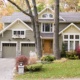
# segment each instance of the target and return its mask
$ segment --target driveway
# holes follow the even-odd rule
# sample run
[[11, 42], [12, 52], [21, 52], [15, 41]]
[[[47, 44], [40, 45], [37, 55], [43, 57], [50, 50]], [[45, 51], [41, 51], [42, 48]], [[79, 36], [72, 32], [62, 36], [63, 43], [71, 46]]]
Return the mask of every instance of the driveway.
[[15, 63], [15, 59], [10, 59], [0, 58], [0, 80], [13, 80], [13, 75]]

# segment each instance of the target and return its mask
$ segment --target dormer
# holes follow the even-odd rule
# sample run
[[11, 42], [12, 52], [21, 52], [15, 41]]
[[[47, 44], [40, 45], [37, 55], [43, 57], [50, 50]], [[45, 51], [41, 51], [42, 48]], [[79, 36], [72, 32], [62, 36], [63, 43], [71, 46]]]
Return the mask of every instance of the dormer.
[[54, 17], [54, 11], [50, 8], [48, 7], [44, 9], [39, 13], [39, 19], [53, 19]]

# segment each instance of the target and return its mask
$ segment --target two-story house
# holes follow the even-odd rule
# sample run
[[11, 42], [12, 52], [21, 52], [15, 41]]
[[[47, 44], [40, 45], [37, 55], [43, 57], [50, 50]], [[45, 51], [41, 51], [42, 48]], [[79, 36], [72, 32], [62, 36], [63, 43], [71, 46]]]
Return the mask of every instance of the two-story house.
[[[25, 55], [29, 56], [29, 52], [31, 51], [35, 51], [35, 46], [34, 35], [32, 26], [30, 17], [28, 16], [27, 16], [21, 12], [16, 12], [14, 13], [10, 16], [6, 16], [2, 17], [1, 21], [3, 22], [4, 27], [2, 31], [0, 33], [0, 57], [7, 58], [14, 58], [19, 55]], [[68, 51], [73, 50], [77, 47], [76, 46], [80, 44], [80, 13], [78, 12], [61, 12], [59, 18], [59, 41], [60, 51], [62, 47], [62, 42], [65, 42], [66, 46], [66, 50]], [[54, 10], [50, 9], [52, 8], [47, 7], [41, 11], [38, 15], [39, 19], [40, 31], [42, 33], [40, 33], [42, 48], [42, 54], [53, 54], [53, 50], [54, 44], [53, 46], [54, 38]]]

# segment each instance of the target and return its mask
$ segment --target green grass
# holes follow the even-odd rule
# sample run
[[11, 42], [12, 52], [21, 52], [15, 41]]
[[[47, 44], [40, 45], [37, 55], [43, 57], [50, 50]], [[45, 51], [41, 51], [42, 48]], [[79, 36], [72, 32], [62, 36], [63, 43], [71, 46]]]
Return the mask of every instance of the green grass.
[[27, 72], [23, 75], [20, 75], [16, 74], [15, 79], [16, 80], [40, 80], [49, 78], [53, 79], [54, 78], [67, 78], [80, 77], [80, 61], [78, 60], [68, 60], [65, 62], [59, 63], [55, 62], [57, 63], [43, 64], [43, 66], [42, 71], [36, 72]]

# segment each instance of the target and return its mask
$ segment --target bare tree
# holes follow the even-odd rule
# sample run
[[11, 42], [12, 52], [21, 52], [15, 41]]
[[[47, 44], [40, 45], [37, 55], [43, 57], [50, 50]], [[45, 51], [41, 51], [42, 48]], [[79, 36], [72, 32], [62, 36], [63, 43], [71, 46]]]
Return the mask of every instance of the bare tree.
[[54, 47], [53, 51], [54, 49], [54, 54], [56, 58], [56, 59], [60, 59], [60, 55], [59, 44], [59, 0], [55, 0], [55, 12], [54, 25]]
[[14, 2], [10, 0], [8, 0], [9, 2], [15, 6], [21, 11], [25, 14], [29, 16], [31, 19], [33, 27], [34, 35], [36, 48], [36, 51], [40, 59], [41, 55], [42, 57], [41, 45], [40, 34], [38, 20], [38, 15], [36, 5], [36, 1], [34, 0], [32, 0], [33, 5], [34, 9], [34, 11], [33, 9], [34, 14], [33, 16], [32, 12], [29, 1], [27, 0], [26, 1], [27, 6], [29, 11], [29, 13], [25, 12], [24, 10], [19, 7], [19, 5], [18, 5]]

